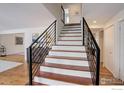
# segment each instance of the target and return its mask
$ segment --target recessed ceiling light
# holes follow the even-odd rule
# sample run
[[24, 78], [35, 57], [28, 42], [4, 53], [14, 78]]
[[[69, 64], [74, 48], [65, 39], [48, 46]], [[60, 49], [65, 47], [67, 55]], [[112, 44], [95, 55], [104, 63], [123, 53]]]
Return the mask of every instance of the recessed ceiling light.
[[94, 23], [96, 23], [95, 19], [93, 22]]

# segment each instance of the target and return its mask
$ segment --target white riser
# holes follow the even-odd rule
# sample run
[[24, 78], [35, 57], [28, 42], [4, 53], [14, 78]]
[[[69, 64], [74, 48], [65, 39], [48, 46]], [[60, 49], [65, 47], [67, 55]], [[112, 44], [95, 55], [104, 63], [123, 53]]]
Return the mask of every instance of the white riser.
[[77, 85], [75, 84], [66, 82], [55, 80], [45, 78], [41, 77], [39, 77], [35, 76], [34, 78], [34, 82], [37, 82], [42, 84], [51, 85]]
[[59, 37], [59, 40], [82, 40], [82, 37]]
[[88, 61], [84, 61], [76, 60], [69, 60], [63, 59], [49, 58], [45, 58], [45, 63], [49, 63], [58, 64], [68, 65], [75, 66], [89, 66], [88, 63]]
[[74, 76], [80, 77], [91, 78], [91, 76], [90, 72], [86, 71], [79, 71], [73, 70], [63, 69], [50, 67], [41, 66], [40, 69], [40, 71], [48, 72], [52, 73], [65, 75]]
[[86, 58], [87, 56], [87, 54], [85, 53], [80, 53], [68, 52], [60, 52], [50, 51], [49, 54], [51, 56], [60, 56], [73, 57], [82, 57]]
[[63, 29], [81, 29], [81, 27], [63, 27]]
[[62, 33], [65, 32], [81, 32], [81, 30], [65, 30], [61, 31]]
[[61, 30], [72, 30], [76, 31], [77, 30], [81, 30], [81, 28], [64, 28]]
[[61, 34], [73, 34], [80, 33], [81, 35], [81, 31], [61, 31]]
[[75, 33], [77, 34], [60, 34], [60, 36], [81, 36], [83, 34], [77, 33], [79, 34]]
[[60, 45], [82, 45], [82, 41], [58, 41], [57, 44]]
[[66, 31], [61, 31], [62, 33], [71, 32], [81, 32], [81, 30], [73, 31], [74, 30], [70, 30]]
[[77, 51], [85, 51], [85, 47], [83, 46], [52, 46], [52, 50], [64, 50]]
[[81, 28], [80, 24], [79, 26], [65, 26], [62, 28]]

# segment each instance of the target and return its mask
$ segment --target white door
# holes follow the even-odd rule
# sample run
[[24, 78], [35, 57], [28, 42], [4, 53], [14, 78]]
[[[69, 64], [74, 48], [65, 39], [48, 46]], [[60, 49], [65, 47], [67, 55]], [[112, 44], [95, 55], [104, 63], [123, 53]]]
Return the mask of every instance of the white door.
[[120, 22], [120, 26], [119, 37], [119, 41], [120, 43], [119, 44], [120, 48], [119, 46], [120, 50], [119, 53], [120, 59], [120, 63], [119, 61], [120, 65], [120, 68], [119, 66], [120, 70], [120, 74], [119, 72], [120, 76], [120, 79], [124, 81], [124, 20]]
[[104, 64], [107, 69], [113, 73], [114, 73], [114, 68], [113, 55], [113, 50], [114, 42], [113, 44], [114, 39], [113, 35], [114, 37], [113, 33], [114, 35], [114, 26], [113, 25], [109, 27], [110, 28], [105, 29], [104, 34], [104, 53], [105, 63]]

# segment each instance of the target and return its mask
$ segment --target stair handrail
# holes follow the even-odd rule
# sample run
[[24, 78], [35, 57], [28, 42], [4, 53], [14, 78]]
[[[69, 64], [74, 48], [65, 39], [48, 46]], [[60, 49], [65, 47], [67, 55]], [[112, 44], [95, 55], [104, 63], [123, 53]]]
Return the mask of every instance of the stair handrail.
[[[99, 85], [99, 83], [100, 79], [99, 81], [100, 73], [100, 49], [95, 39], [95, 38], [92, 33], [84, 17], [83, 18], [83, 23], [82, 21], [83, 25], [83, 45], [86, 46], [86, 50], [88, 55], [88, 58], [89, 62], [92, 62], [88, 64], [90, 64], [90, 69], [92, 77], [93, 84], [98, 85]], [[95, 56], [95, 60], [94, 58]]]
[[61, 5], [61, 6], [62, 13], [61, 11], [62, 15], [61, 21], [63, 22], [64, 25], [65, 23], [65, 11], [63, 5]]
[[38, 71], [41, 65], [44, 61], [44, 60], [48, 53], [51, 48], [51, 46], [56, 44], [56, 21], [58, 20], [55, 20], [55, 21], [51, 23], [47, 29], [31, 44], [27, 49], [27, 58], [29, 73], [29, 83], [27, 84], [31, 85], [34, 83], [32, 82], [34, 77], [34, 76], [38, 74]]

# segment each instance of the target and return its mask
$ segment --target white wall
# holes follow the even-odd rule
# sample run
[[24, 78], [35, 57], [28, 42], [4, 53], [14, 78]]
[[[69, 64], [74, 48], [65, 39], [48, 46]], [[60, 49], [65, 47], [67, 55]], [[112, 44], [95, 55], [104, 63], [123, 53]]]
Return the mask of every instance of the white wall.
[[45, 9], [49, 9], [48, 10], [55, 18], [53, 21], [56, 19], [57, 21], [57, 33], [56, 31], [57, 37], [56, 35], [57, 41], [59, 36], [62, 26], [63, 28], [63, 24], [61, 20], [61, 14], [62, 16], [61, 8], [61, 4], [55, 4], [49, 3], [51, 4], [46, 3], [44, 4], [43, 5], [47, 8]]
[[[48, 25], [45, 26], [41, 25], [43, 26], [37, 28], [33, 28], [19, 29], [15, 29], [11, 30], [1, 31], [0, 36], [4, 36], [5, 34], [8, 35], [20, 33], [23, 33], [24, 35], [24, 51], [23, 51], [25, 56], [25, 60], [27, 60], [27, 50], [26, 49], [31, 45], [32, 41], [32, 34], [35, 33], [39, 33], [39, 34], [43, 33], [48, 26]], [[12, 51], [15, 51], [14, 47]], [[9, 47], [9, 45], [7, 45], [5, 46]], [[6, 41], [7, 43], [9, 42], [7, 41]], [[1, 39], [1, 41], [2, 41], [2, 40]]]
[[124, 75], [124, 73], [120, 73], [120, 70], [124, 71], [124, 63], [123, 66], [120, 66], [120, 63], [121, 65], [124, 61], [124, 60], [120, 60], [124, 57], [124, 55], [122, 55], [120, 51], [123, 51], [124, 49], [124, 47], [120, 47], [123, 45], [122, 42], [119, 42], [123, 39], [124, 41], [124, 35], [122, 38], [120, 31], [121, 33], [120, 28], [119, 24], [120, 22], [120, 21], [124, 20], [124, 15], [123, 17], [124, 13], [124, 10], [121, 11], [111, 19], [107, 22], [104, 28], [105, 29], [112, 25], [113, 25], [114, 29], [113, 28], [114, 38], [114, 45], [113, 47], [114, 49], [113, 48], [114, 52], [113, 50], [114, 54], [113, 56], [115, 57], [113, 57], [114, 65], [114, 76], [117, 78], [119, 78], [123, 80], [124, 82], [124, 77], [119, 77], [121, 76], [119, 75], [122, 74], [123, 74], [123, 76], [124, 76]]
[[[6, 34], [11, 34], [20, 33], [24, 33], [24, 38], [25, 36], [24, 41], [25, 59], [26, 61], [27, 53], [26, 48], [30, 47], [28, 46], [31, 45], [32, 41], [32, 33], [38, 33], [40, 34], [45, 31], [45, 30], [56, 18], [58, 12], [57, 8], [58, 10], [59, 8], [55, 6], [50, 7], [48, 8], [55, 11], [52, 11], [52, 12], [48, 11], [48, 10], [43, 4], [39, 4], [38, 6], [40, 9], [36, 11], [35, 9], [36, 8], [35, 4], [31, 9], [29, 8], [28, 7], [28, 11], [32, 11], [32, 13], [38, 12], [40, 16], [37, 17], [37, 15], [33, 16], [35, 15], [32, 16], [35, 18], [30, 19], [30, 22], [29, 21], [23, 18], [21, 20], [24, 22], [20, 24], [26, 24], [25, 23], [29, 22], [28, 24], [30, 23], [30, 24], [34, 23], [35, 25], [34, 21], [38, 22], [39, 25], [38, 25], [34, 27], [33, 26], [31, 27], [27, 26], [23, 26], [23, 25], [22, 26], [21, 28], [16, 27], [16, 24], [15, 26], [14, 24], [15, 28], [1, 30], [0, 33], [1, 35]], [[25, 7], [20, 7], [19, 9], [23, 9]], [[22, 15], [26, 13], [25, 11], [21, 13], [23, 14]], [[33, 8], [35, 11], [35, 12], [31, 10]], [[53, 12], [54, 12], [55, 12], [54, 14], [56, 15], [53, 15]], [[47, 5], [50, 6], [51, 6], [51, 4]], [[15, 7], [16, 8], [14, 5], [12, 8]], [[10, 8], [12, 7], [8, 7], [6, 8]], [[21, 5], [23, 6], [23, 4]], [[18, 8], [16, 9], [18, 10]], [[14, 9], [10, 9], [12, 10]], [[10, 11], [9, 13], [11, 13]], [[14, 52], [14, 49], [13, 50]]]
[[115, 58], [113, 58], [114, 54], [114, 26], [113, 25], [109, 26], [109, 27], [105, 29], [104, 34], [104, 64], [106, 68], [107, 66], [107, 70], [108, 68], [110, 72], [114, 74], [115, 72], [114, 67], [115, 69], [115, 63], [113, 59]]
[[0, 35], [0, 44], [4, 45], [6, 48], [7, 55], [10, 54], [19, 54], [24, 55], [24, 42], [23, 45], [16, 45], [15, 42], [15, 37], [19, 37], [17, 36], [22, 37], [24, 38], [24, 34], [23, 33], [19, 33], [17, 34], [6, 34]]

